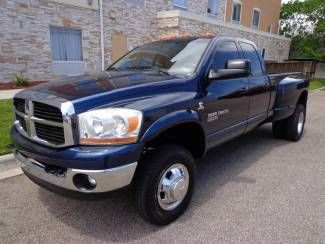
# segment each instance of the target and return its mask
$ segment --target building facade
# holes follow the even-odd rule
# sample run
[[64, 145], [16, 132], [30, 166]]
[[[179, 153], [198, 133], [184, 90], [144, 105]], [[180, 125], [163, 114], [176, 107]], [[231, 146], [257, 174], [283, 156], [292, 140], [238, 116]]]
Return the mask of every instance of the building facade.
[[[46, 80], [68, 75], [73, 75], [100, 70], [129, 50], [139, 45], [173, 35], [201, 35], [208, 32], [214, 34], [242, 37], [254, 41], [260, 48], [266, 48], [266, 59], [276, 61], [287, 59], [290, 45], [290, 39], [277, 35], [278, 14], [280, 10], [280, 0], [215, 0], [0, 0], [0, 82], [11, 82], [15, 74], [22, 72], [32, 80]], [[277, 11], [275, 16], [267, 13], [272, 6]], [[265, 3], [268, 7], [259, 2]]]
[[277, 34], [279, 30], [279, 21], [281, 5], [281, 1], [279, 0], [242, 0], [228, 0], [226, 10], [225, 19], [227, 23], [239, 24], [246, 27], [255, 29], [264, 32], [275, 34]]

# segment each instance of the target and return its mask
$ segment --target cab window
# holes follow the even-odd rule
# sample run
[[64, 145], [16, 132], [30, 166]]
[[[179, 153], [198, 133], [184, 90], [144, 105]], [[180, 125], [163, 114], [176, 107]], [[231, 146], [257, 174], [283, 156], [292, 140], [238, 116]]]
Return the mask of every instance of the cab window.
[[244, 57], [249, 60], [250, 60], [251, 64], [251, 72], [253, 76], [263, 75], [263, 72], [260, 59], [258, 54], [254, 46], [248, 43], [240, 42], [240, 45], [244, 54]]

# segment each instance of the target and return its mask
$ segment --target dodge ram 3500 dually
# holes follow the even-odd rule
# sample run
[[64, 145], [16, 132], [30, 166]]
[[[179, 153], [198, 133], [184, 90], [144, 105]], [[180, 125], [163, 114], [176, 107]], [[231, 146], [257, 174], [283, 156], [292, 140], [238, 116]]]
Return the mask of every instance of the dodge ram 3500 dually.
[[104, 72], [73, 77], [69, 77], [59, 81], [53, 81], [19, 92], [14, 98], [15, 121], [11, 131], [14, 153], [24, 172], [31, 180], [50, 190], [72, 195], [76, 193], [87, 196], [108, 192], [128, 186], [132, 186], [137, 207], [142, 217], [155, 224], [162, 225], [168, 224], [180, 216], [189, 204], [194, 189], [196, 168], [195, 159], [203, 157], [208, 149], [233, 138], [244, 134], [266, 122], [272, 122], [274, 137], [297, 141], [303, 136], [309, 82], [303, 79], [299, 73], [277, 74], [267, 75], [262, 55], [261, 56], [254, 43], [243, 39], [223, 37], [183, 37], [159, 41], [139, 46], [114, 63]]

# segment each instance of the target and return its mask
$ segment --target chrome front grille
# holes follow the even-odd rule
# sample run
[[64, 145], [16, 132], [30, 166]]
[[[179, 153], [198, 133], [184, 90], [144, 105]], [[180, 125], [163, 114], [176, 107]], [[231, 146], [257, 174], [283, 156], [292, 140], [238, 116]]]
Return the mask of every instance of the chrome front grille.
[[36, 135], [40, 138], [47, 141], [57, 145], [63, 144], [65, 142], [64, 135], [64, 131], [63, 127], [60, 127], [49, 125], [38, 123], [36, 121], [35, 126]]
[[[61, 104], [60, 108], [44, 103], [38, 101], [34, 101], [27, 99], [18, 98], [14, 98], [15, 117], [16, 117], [15, 123], [16, 127], [21, 134], [29, 138], [42, 144], [54, 147], [59, 147], [66, 146], [74, 144], [71, 121], [71, 118], [67, 112], [62, 112], [62, 107], [66, 108], [68, 106], [65, 103]], [[69, 106], [68, 107], [72, 106], [72, 110], [74, 111], [71, 103], [67, 102]]]
[[14, 101], [14, 105], [16, 109], [17, 110], [23, 113], [25, 113], [25, 100], [20, 98], [15, 98]]
[[45, 104], [37, 102], [33, 102], [34, 106], [34, 116], [43, 119], [57, 122], [62, 123], [63, 121], [61, 110], [55, 107]]
[[24, 131], [27, 131], [26, 122], [24, 118], [24, 117], [21, 116], [16, 113], [16, 119], [19, 123], [21, 127], [22, 127]]

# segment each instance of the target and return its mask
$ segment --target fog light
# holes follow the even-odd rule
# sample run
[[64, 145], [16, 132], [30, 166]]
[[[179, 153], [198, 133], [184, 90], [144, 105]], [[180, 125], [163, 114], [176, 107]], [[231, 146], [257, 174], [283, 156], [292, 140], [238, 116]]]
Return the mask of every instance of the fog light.
[[76, 188], [77, 188], [82, 191], [91, 191], [95, 189], [97, 184], [96, 180], [92, 177], [88, 175], [84, 174], [77, 174], [73, 176], [73, 182]]
[[88, 174], [88, 180], [91, 186], [96, 186], [97, 184], [96, 180], [90, 176]]

